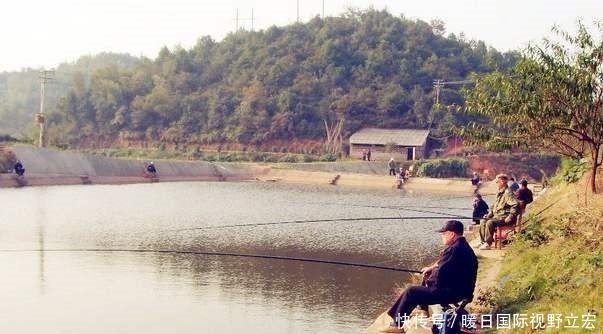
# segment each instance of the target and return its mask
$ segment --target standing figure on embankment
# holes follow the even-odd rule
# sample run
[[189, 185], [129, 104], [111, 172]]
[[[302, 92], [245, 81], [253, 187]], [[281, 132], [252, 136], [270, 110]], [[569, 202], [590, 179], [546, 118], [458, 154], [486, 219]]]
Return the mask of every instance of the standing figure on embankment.
[[389, 173], [390, 176], [396, 176], [396, 163], [393, 157], [391, 157], [388, 163]]
[[474, 190], [474, 193], [477, 193], [481, 184], [481, 180], [477, 172], [474, 172], [472, 177], [470, 181]]

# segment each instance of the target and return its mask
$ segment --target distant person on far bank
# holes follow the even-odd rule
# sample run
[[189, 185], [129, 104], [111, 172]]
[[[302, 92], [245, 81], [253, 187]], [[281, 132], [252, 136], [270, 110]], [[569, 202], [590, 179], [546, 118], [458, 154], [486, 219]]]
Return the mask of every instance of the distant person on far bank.
[[371, 151], [372, 150], [368, 149], [366, 155], [367, 161], [371, 161]]
[[480, 220], [487, 214], [489, 210], [489, 206], [488, 205], [482, 197], [482, 195], [478, 193], [477, 192], [474, 196], [473, 201], [473, 213], [472, 215], [474, 224], [476, 225], [480, 224]]
[[146, 170], [150, 177], [156, 177], [157, 175], [157, 170], [154, 164], [154, 162], [151, 162], [147, 165]]
[[489, 211], [480, 222], [480, 237], [481, 243], [478, 249], [487, 250], [491, 248], [491, 245], [494, 241], [494, 235], [496, 227], [503, 226], [512, 225], [516, 224], [516, 220], [519, 213], [519, 203], [515, 196], [510, 190], [508, 186], [509, 177], [505, 174], [498, 174], [495, 179], [498, 189], [495, 201], [492, 205]]
[[399, 171], [401, 172], [397, 174], [396, 183], [395, 182], [397, 189], [402, 189], [402, 187], [405, 182], [404, 175], [402, 171]]
[[477, 192], [481, 184], [481, 180], [477, 172], [474, 172], [470, 181], [474, 190], [474, 192]]
[[389, 171], [389, 175], [392, 176], [396, 176], [396, 163], [393, 157], [391, 157], [388, 163]]
[[21, 161], [19, 160], [17, 160], [13, 168], [16, 174], [21, 177], [24, 175], [25, 171], [25, 169]]
[[515, 195], [518, 201], [519, 201], [520, 213], [523, 214], [527, 205], [533, 202], [533, 192], [527, 187], [528, 183], [528, 181], [524, 179], [522, 179], [520, 183], [520, 187], [515, 193]]

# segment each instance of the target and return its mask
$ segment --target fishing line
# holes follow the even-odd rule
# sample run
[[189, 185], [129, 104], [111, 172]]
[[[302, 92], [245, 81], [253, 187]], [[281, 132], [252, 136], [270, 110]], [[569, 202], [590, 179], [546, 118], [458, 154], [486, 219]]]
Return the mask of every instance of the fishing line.
[[421, 270], [412, 269], [391, 267], [369, 264], [349, 262], [293, 257], [256, 254], [235, 253], [225, 252], [193, 251], [164, 250], [142, 249], [108, 249], [82, 248], [80, 249], [49, 249], [11, 250], [1, 249], [0, 252], [4, 253], [15, 252], [67, 252], [100, 253], [145, 253], [168, 254], [198, 255], [215, 256], [223, 256], [249, 258], [254, 258], [276, 260], [294, 261], [337, 265], [358, 267], [376, 269], [395, 271], [413, 273], [421, 273]]
[[379, 220], [403, 220], [408, 219], [412, 220], [421, 219], [471, 219], [473, 217], [463, 216], [399, 216], [397, 217], [370, 217], [348, 218], [322, 219], [312, 220], [295, 220], [291, 221], [269, 222], [260, 223], [238, 224], [214, 226], [190, 227], [192, 228], [173, 229], [169, 231], [207, 230], [240, 227], [244, 227], [287, 224], [295, 224], [318, 223], [326, 222], [347, 221], [356, 221]]
[[[371, 205], [352, 204], [334, 203], [330, 203], [333, 205], [338, 205], [356, 207], [378, 208], [396, 210], [409, 211], [423, 213], [427, 213], [443, 215], [441, 218], [446, 218], [450, 216], [450, 213], [436, 211], [428, 210], [413, 209], [413, 206], [383, 206]], [[431, 208], [452, 209], [460, 209], [457, 207], [432, 207], [414, 206], [416, 208]], [[473, 217], [463, 216], [454, 216], [451, 218], [456, 218], [463, 217], [463, 219], [468, 219]]]

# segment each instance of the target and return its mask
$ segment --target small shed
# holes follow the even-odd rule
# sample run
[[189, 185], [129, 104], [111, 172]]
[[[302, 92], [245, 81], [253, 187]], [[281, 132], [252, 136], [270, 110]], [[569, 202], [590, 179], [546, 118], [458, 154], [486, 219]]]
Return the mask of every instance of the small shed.
[[427, 158], [427, 149], [426, 147], [429, 130], [413, 129], [392, 129], [364, 128], [350, 136], [349, 140], [350, 144], [350, 156], [362, 158], [369, 149], [371, 153], [371, 160], [384, 160], [394, 156], [398, 160], [415, 160]]

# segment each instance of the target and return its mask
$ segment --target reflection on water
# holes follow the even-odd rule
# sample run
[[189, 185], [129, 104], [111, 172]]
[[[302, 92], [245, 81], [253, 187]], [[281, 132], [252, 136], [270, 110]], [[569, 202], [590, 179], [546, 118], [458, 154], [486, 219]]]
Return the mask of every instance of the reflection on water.
[[[378, 269], [284, 260], [195, 254], [201, 252], [274, 255], [361, 263], [415, 269], [434, 259], [441, 248], [439, 236], [433, 232], [449, 215], [470, 215], [471, 197], [361, 191], [335, 187], [298, 187], [268, 183], [216, 183], [192, 182], [127, 185], [123, 186], [80, 186], [0, 189], [3, 219], [0, 223], [0, 261], [4, 274], [0, 276], [0, 292], [3, 298], [0, 308], [0, 333], [204, 333], [350, 333], [356, 333], [393, 301], [392, 289], [410, 278], [406, 273]], [[394, 217], [398, 219], [353, 219]]]

